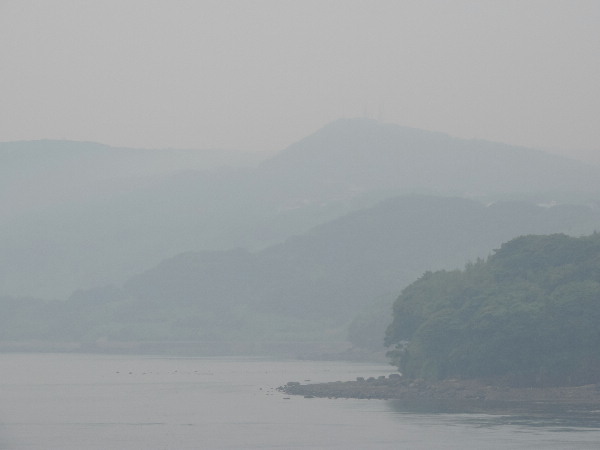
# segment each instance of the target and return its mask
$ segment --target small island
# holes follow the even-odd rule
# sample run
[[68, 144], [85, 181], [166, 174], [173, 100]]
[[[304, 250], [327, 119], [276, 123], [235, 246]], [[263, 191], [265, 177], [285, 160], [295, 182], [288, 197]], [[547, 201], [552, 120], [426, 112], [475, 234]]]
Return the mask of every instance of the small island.
[[292, 382], [280, 388], [283, 392], [310, 397], [334, 397], [440, 401], [541, 402], [583, 404], [600, 404], [600, 234], [576, 238], [561, 234], [519, 237], [506, 243], [485, 261], [479, 259], [461, 271], [428, 272], [404, 290], [394, 304], [393, 320], [386, 333], [385, 344], [393, 349], [387, 353], [402, 374], [350, 381], [305, 385]]

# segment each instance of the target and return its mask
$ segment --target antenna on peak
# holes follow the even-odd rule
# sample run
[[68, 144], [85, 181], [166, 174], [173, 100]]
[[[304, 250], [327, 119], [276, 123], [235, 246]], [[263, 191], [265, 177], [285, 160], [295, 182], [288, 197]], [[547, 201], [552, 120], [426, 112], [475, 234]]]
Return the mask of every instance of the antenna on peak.
[[378, 120], [379, 122], [383, 122], [384, 120], [384, 112], [385, 106], [384, 101], [380, 101], [378, 111]]

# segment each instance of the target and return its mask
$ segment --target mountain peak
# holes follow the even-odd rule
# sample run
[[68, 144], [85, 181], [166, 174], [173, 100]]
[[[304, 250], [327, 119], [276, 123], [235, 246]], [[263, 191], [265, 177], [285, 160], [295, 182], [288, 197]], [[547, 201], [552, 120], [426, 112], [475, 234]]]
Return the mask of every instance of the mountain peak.
[[398, 192], [421, 192], [458, 195], [484, 195], [505, 192], [594, 191], [600, 190], [597, 171], [582, 163], [539, 150], [479, 140], [455, 138], [444, 133], [417, 129], [366, 118], [345, 118], [331, 122], [307, 137], [293, 144], [262, 164], [260, 168], [261, 176], [273, 176], [280, 180], [290, 180], [296, 184], [320, 186], [321, 191], [334, 186], [334, 197], [348, 191], [391, 190]]

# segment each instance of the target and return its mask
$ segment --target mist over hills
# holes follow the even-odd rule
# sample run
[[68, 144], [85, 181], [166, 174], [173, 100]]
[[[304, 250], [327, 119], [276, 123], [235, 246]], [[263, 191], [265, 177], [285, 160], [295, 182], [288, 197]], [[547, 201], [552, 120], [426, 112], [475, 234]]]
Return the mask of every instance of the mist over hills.
[[598, 192], [600, 185], [598, 180], [599, 168], [537, 150], [486, 141], [458, 139], [445, 134], [382, 123], [371, 119], [341, 119], [326, 126], [262, 163], [258, 170], [264, 177], [271, 177], [290, 189], [306, 195], [322, 195], [326, 192], [330, 195], [350, 195], [358, 192], [390, 190], [399, 193], [415, 192], [476, 197], [504, 194], [546, 194], [552, 192]]
[[39, 140], [41, 141], [0, 142], [0, 206], [0, 217], [4, 218], [42, 208], [52, 207], [76, 201], [91, 201], [146, 186], [159, 179], [183, 171], [207, 171], [226, 166], [233, 167], [251, 167], [267, 156], [246, 152], [221, 149], [208, 150], [150, 149], [117, 148], [90, 142]]
[[186, 253], [164, 261], [156, 267], [129, 280], [125, 285], [126, 290], [141, 298], [158, 300], [169, 296], [180, 301], [225, 303], [250, 302], [256, 309], [311, 319], [334, 316], [341, 322], [351, 318], [367, 299], [401, 290], [406, 284], [428, 270], [463, 266], [467, 262], [487, 255], [504, 241], [515, 235], [552, 233], [558, 230], [569, 233], [590, 232], [600, 224], [600, 212], [581, 206], [559, 206], [547, 208], [519, 202], [505, 202], [486, 206], [471, 200], [416, 195], [393, 198], [314, 228], [302, 235], [291, 237], [284, 242], [255, 253], [243, 251]]
[[[186, 228], [189, 214], [195, 214], [193, 198], [197, 194], [189, 189], [189, 178], [196, 180], [192, 188], [208, 190], [215, 185], [214, 180], [229, 178], [231, 173], [256, 165], [262, 156], [239, 151], [219, 150], [158, 150], [115, 148], [93, 143], [61, 141], [32, 141], [0, 143], [0, 241], [3, 250], [0, 254], [0, 275], [5, 293], [46, 297], [66, 297], [76, 288], [121, 281], [147, 264], [154, 264], [175, 250], [187, 250], [192, 231], [177, 234], [178, 228]], [[184, 238], [184, 244], [176, 246], [180, 236]], [[201, 186], [205, 179], [209, 187]]]
[[[342, 340], [346, 338], [348, 323], [378, 297], [395, 298], [402, 288], [428, 270], [460, 268], [468, 261], [487, 256], [504, 241], [521, 234], [562, 232], [583, 233], [597, 228], [600, 223], [600, 211], [584, 206], [557, 206], [548, 208], [520, 202], [504, 202], [486, 206], [473, 200], [415, 195], [392, 198], [313, 228], [308, 232], [257, 252], [242, 250], [187, 252], [166, 260], [149, 270], [132, 277], [121, 286], [78, 291], [66, 302], [37, 303], [33, 300], [22, 302], [22, 308], [15, 308], [13, 299], [3, 298], [4, 316], [3, 339], [9, 339], [19, 330], [20, 338], [75, 341], [118, 340], [275, 341]], [[383, 336], [384, 323], [381, 329], [370, 330], [371, 335]]]
[[48, 141], [0, 144], [1, 171], [4, 195], [0, 196], [0, 246], [0, 282], [6, 295], [64, 299], [74, 290], [121, 282], [167, 258], [184, 252], [241, 248], [260, 250], [353, 211], [374, 205], [385, 198], [415, 192], [486, 199], [487, 203], [499, 198], [528, 198], [537, 202], [570, 201], [587, 204], [600, 190], [600, 169], [543, 152], [487, 142], [456, 139], [443, 134], [384, 124], [368, 119], [342, 119], [328, 125], [258, 165], [235, 163], [237, 156], [212, 152], [213, 162], [206, 162], [205, 153], [115, 149], [97, 144]]

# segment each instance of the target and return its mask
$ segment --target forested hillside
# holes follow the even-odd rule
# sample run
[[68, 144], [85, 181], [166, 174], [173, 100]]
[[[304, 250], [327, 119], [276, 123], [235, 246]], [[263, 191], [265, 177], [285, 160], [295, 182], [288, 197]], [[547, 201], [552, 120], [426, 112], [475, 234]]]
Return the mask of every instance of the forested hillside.
[[386, 344], [396, 346], [391, 355], [402, 371], [409, 376], [433, 379], [458, 378], [500, 378], [513, 384], [528, 385], [567, 385], [600, 382], [600, 234], [595, 234], [577, 238], [559, 234], [542, 236], [534, 235], [517, 238], [506, 243], [485, 261], [481, 260], [468, 266], [464, 271], [447, 271], [427, 272], [404, 290], [394, 305], [394, 319], [386, 333]]
[[133, 277], [120, 286], [77, 291], [67, 302], [37, 302], [24, 300], [19, 310], [19, 303], [9, 299], [1, 308], [7, 324], [2, 330], [5, 339], [11, 339], [14, 331], [21, 338], [87, 342], [99, 339], [118, 341], [136, 340], [255, 341], [322, 341], [346, 339], [348, 323], [361, 313], [350, 330], [354, 345], [383, 349], [382, 342], [385, 327], [391, 320], [391, 302], [402, 289], [427, 270], [462, 268], [468, 261], [488, 256], [492, 249], [519, 234], [565, 232], [576, 234], [600, 224], [600, 212], [584, 206], [559, 206], [548, 208], [526, 203], [506, 202], [488, 206], [467, 199], [420, 196], [406, 196], [386, 200], [373, 207], [354, 212], [258, 252], [244, 250], [187, 252], [166, 260], [151, 269]]

